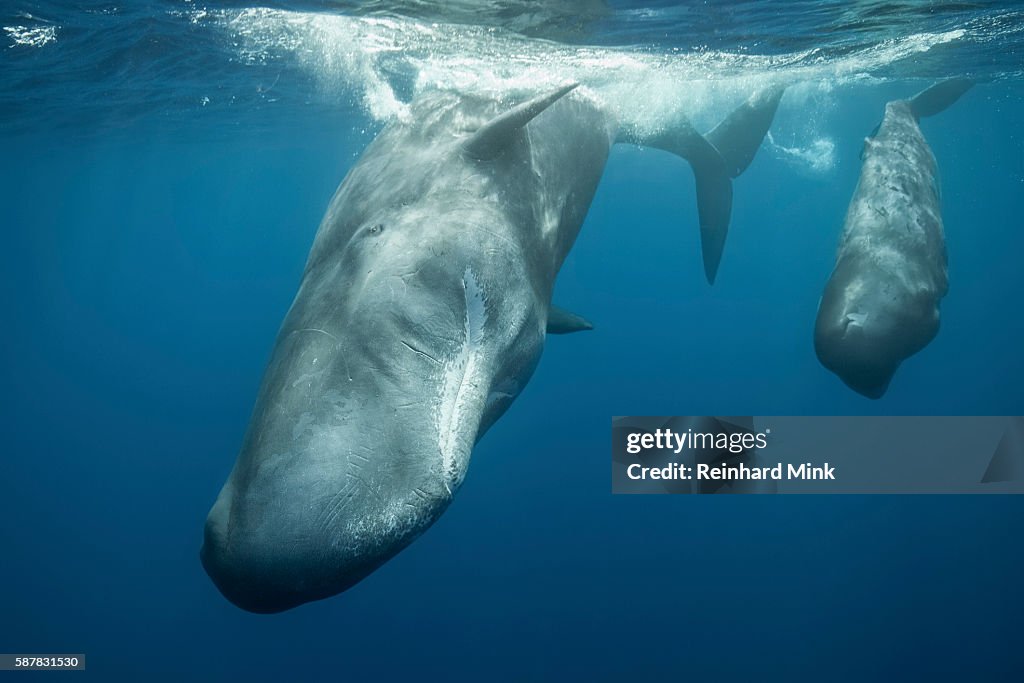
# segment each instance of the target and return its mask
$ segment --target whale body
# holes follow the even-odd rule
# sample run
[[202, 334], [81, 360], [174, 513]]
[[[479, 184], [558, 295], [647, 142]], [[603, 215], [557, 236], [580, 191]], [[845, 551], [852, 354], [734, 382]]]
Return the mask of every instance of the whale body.
[[924, 348], [938, 334], [940, 302], [948, 289], [947, 262], [936, 160], [918, 125], [919, 118], [939, 113], [958, 99], [971, 85], [971, 81], [956, 79], [936, 84], [910, 100], [890, 101], [876, 133], [865, 140], [860, 178], [846, 215], [835, 265], [820, 301], [813, 340], [819, 361], [854, 390], [870, 398], [881, 398], [902, 361]]
[[[298, 292], [280, 330], [238, 459], [207, 518], [201, 561], [219, 590], [236, 605], [253, 612], [276, 612], [347, 590], [414, 540], [444, 512], [464, 479], [474, 445], [524, 388], [539, 360], [547, 332], [562, 333], [591, 328], [589, 321], [550, 304], [556, 276], [582, 225], [613, 143], [621, 136], [613, 116], [591, 96], [569, 85], [510, 106], [497, 100], [441, 91], [419, 96], [411, 106], [411, 118], [389, 124], [369, 146], [334, 195], [315, 238]], [[778, 88], [747, 116], [763, 130], [720, 152], [688, 125], [660, 133], [655, 145], [700, 158], [691, 162], [705, 189], [701, 200], [702, 230], [723, 242], [731, 199], [730, 179], [756, 152], [782, 91]], [[642, 145], [644, 138], [633, 132], [625, 140]]]

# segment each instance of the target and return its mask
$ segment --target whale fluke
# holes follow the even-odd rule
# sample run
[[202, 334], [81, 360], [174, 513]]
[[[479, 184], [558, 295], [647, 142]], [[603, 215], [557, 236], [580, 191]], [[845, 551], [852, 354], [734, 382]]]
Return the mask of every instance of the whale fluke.
[[719, 267], [730, 221], [732, 198], [732, 180], [728, 165], [719, 152], [706, 138], [698, 133], [686, 119], [680, 119], [673, 126], [648, 132], [628, 128], [621, 131], [616, 141], [660, 149], [678, 155], [689, 162], [694, 173], [703, 262], [707, 281], [713, 285]]
[[728, 165], [714, 147], [702, 137], [703, 145], [693, 145], [698, 149], [689, 159], [694, 173], [703, 262], [706, 278], [709, 284], [714, 284], [722, 256], [730, 222], [733, 191]]
[[538, 96], [516, 106], [486, 123], [466, 140], [464, 149], [467, 155], [478, 160], [485, 161], [498, 157], [507, 146], [513, 142], [516, 133], [524, 126], [559, 99], [578, 87], [579, 83], [572, 83], [547, 94]]
[[721, 122], [705, 135], [706, 139], [716, 148], [726, 163], [730, 176], [736, 178], [749, 166], [761, 144], [774, 118], [778, 105], [785, 90], [785, 85], [773, 85], [756, 92], [745, 102], [734, 110]]
[[550, 306], [546, 328], [547, 334], [564, 334], [589, 330], [593, 330], [593, 324], [584, 318], [574, 313], [554, 305]]
[[714, 284], [726, 240], [731, 216], [732, 190], [731, 178], [738, 177], [749, 166], [770, 127], [785, 89], [784, 85], [772, 85], [756, 92], [702, 138], [717, 154], [712, 154], [701, 144], [692, 145], [691, 149], [697, 153], [689, 159], [695, 174], [704, 268], [708, 284]]
[[911, 112], [916, 119], [930, 116], [940, 113], [954, 103], [968, 90], [975, 84], [972, 80], [965, 78], [953, 78], [935, 84], [910, 99]]
[[683, 157], [691, 164], [695, 178], [703, 262], [708, 284], [714, 284], [722, 256], [730, 222], [732, 201], [732, 178], [738, 177], [751, 163], [772, 122], [786, 86], [772, 85], [756, 92], [708, 133], [702, 137], [683, 116], [670, 126], [649, 132], [628, 128], [620, 132], [617, 142], [622, 142], [661, 149]]

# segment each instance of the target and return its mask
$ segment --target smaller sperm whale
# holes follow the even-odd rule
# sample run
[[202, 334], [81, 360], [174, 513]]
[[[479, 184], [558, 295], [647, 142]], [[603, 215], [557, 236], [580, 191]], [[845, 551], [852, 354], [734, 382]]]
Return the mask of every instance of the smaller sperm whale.
[[815, 329], [815, 349], [820, 362], [861, 395], [876, 399], [883, 396], [901, 362], [924, 348], [936, 335], [939, 325], [939, 303], [948, 290], [947, 263], [936, 160], [918, 125], [919, 119], [942, 112], [973, 85], [968, 79], [951, 79], [932, 86], [911, 99], [888, 102], [883, 119], [875, 133], [865, 140], [860, 178], [847, 212], [835, 265], [820, 302]]

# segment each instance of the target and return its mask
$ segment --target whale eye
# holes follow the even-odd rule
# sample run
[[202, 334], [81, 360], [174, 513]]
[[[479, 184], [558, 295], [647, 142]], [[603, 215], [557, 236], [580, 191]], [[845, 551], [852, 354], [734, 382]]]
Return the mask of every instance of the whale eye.
[[384, 226], [378, 223], [371, 226], [368, 230], [369, 234], [373, 235], [377, 235], [383, 232]]

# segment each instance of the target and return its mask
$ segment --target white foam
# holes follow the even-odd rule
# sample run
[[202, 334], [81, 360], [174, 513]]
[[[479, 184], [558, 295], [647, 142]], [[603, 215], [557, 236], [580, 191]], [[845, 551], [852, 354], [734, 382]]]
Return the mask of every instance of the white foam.
[[57, 40], [57, 32], [59, 27], [55, 26], [39, 26], [33, 27], [18, 25], [16, 26], [5, 26], [3, 28], [12, 42], [11, 47], [21, 46], [34, 47], [39, 48]]
[[493, 27], [419, 22], [400, 18], [358, 17], [262, 8], [210, 12], [210, 19], [227, 29], [243, 60], [261, 63], [284, 57], [293, 58], [316, 75], [322, 86], [346, 98], [357, 92], [368, 115], [379, 120], [404, 116], [407, 104], [394, 91], [393, 80], [413, 79], [415, 90], [445, 88], [489, 94], [526, 93], [577, 81], [594, 91], [626, 123], [645, 130], [666, 126], [682, 113], [691, 118], [699, 129], [707, 129], [758, 87], [771, 82], [827, 81], [831, 84], [869, 79], [889, 64], [971, 36], [965, 29], [900, 37], [838, 57], [826, 56], [815, 48], [776, 56], [708, 50], [659, 52], [625, 48], [572, 45], [525, 37]]
[[808, 141], [805, 145], [787, 146], [777, 143], [769, 130], [765, 140], [768, 149], [778, 157], [803, 170], [816, 174], [825, 174], [834, 168], [837, 160], [836, 145], [833, 139], [826, 137], [821, 137]]

